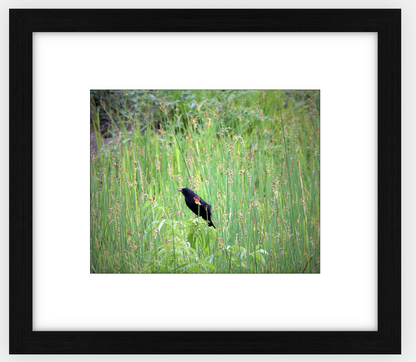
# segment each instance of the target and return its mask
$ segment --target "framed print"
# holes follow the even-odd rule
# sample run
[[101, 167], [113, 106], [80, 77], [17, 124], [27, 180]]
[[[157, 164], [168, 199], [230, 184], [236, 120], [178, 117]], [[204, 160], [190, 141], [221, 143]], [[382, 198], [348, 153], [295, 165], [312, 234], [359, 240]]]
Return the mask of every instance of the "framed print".
[[[97, 10], [11, 9], [10, 16], [10, 354], [86, 353], [91, 354], [397, 354], [401, 352], [400, 196], [401, 66], [401, 11], [396, 9], [344, 10], [279, 10], [275, 9], [215, 10]], [[367, 181], [366, 172], [375, 173]]]

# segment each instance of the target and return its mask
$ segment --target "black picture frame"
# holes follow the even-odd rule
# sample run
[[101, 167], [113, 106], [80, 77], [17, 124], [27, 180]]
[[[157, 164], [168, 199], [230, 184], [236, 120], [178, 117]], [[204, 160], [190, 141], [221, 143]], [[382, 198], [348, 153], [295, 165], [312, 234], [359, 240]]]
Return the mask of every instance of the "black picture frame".
[[[107, 9], [11, 9], [9, 14], [10, 24], [10, 345], [9, 354], [397, 354], [401, 353], [401, 9], [348, 9], [344, 10], [322, 9], [295, 10], [261, 9], [194, 10], [190, 9], [125, 9], [121, 10]], [[32, 90], [32, 36], [33, 32], [376, 32], [378, 36], [378, 216], [378, 330], [374, 332], [347, 331], [307, 332], [71, 332], [34, 332], [32, 326], [33, 308], [32, 252], [33, 211], [32, 116], [33, 97]]]

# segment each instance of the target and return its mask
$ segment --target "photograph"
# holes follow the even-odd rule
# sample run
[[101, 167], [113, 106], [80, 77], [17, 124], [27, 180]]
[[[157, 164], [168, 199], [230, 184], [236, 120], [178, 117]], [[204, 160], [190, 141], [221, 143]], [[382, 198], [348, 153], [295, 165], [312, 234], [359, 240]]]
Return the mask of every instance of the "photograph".
[[100, 90], [90, 90], [90, 273], [320, 273], [320, 90]]

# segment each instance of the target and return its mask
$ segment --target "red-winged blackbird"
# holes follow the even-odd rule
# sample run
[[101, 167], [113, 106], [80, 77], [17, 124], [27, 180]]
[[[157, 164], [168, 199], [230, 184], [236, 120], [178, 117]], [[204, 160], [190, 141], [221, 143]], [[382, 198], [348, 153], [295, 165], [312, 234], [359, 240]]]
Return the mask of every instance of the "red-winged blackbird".
[[190, 189], [188, 188], [185, 188], [177, 190], [184, 195], [187, 206], [197, 215], [201, 216], [204, 220], [208, 221], [208, 226], [212, 226], [216, 228], [211, 219], [212, 214], [212, 210], [211, 205], [207, 203]]

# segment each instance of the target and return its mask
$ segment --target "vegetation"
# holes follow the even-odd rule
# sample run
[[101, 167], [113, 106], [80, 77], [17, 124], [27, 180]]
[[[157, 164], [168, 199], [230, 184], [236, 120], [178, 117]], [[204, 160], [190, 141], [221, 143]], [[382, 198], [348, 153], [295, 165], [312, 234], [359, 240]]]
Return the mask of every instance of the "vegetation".
[[[319, 91], [230, 91], [91, 91], [92, 104], [91, 123], [97, 143], [97, 151], [91, 153], [91, 273], [320, 273], [320, 146]], [[217, 228], [208, 227], [206, 221], [194, 218], [178, 188], [189, 187], [213, 206], [213, 221]], [[109, 124], [102, 128], [104, 120]]]

